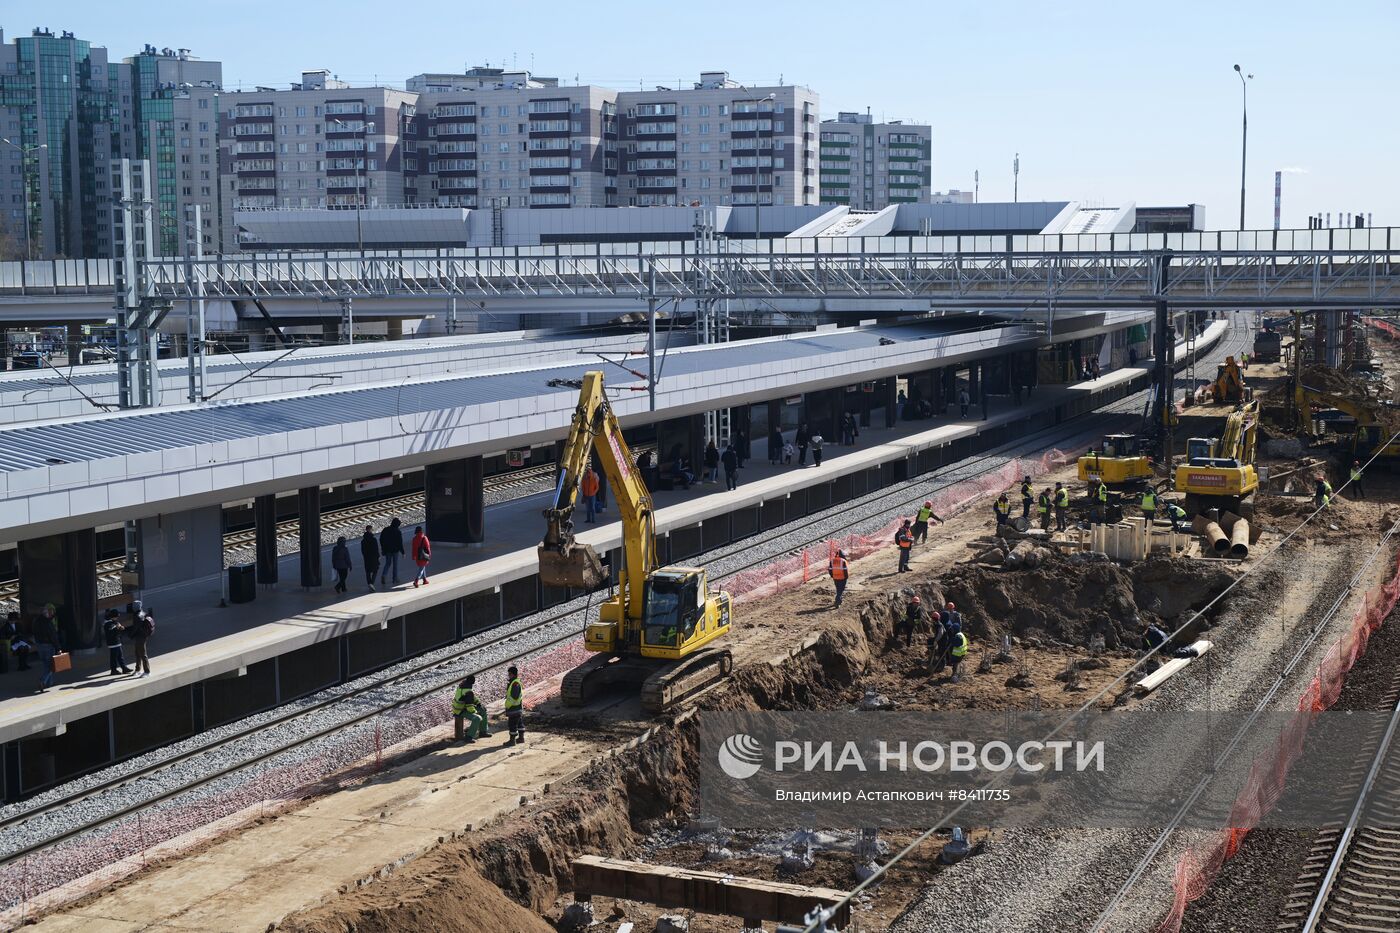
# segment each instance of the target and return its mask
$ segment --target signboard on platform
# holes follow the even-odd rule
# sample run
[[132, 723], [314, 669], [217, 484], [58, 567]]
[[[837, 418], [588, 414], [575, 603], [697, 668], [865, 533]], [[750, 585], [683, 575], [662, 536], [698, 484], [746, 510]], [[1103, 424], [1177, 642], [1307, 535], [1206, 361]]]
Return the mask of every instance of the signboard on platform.
[[354, 480], [354, 488], [356, 492], [362, 492], [375, 489], [388, 487], [392, 485], [394, 476], [390, 473], [380, 475], [361, 479]]
[[512, 467], [520, 467], [525, 465], [531, 458], [531, 448], [525, 448], [523, 449], [514, 449], [508, 450], [507, 457], [508, 465]]

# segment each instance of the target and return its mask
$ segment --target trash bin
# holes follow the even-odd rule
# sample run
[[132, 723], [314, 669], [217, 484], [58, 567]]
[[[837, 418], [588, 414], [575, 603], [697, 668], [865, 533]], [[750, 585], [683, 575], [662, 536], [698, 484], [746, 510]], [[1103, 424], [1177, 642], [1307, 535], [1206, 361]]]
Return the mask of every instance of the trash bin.
[[245, 603], [253, 601], [256, 595], [256, 568], [254, 564], [237, 566], [228, 567], [228, 580], [229, 602], [236, 604]]

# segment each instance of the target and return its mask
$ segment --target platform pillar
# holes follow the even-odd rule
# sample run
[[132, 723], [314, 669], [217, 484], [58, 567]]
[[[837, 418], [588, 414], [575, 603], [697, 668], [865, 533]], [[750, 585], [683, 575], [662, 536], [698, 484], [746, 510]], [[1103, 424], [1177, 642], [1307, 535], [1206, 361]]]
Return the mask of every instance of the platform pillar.
[[425, 472], [426, 531], [431, 542], [470, 545], [484, 544], [484, 482], [482, 457], [476, 456], [427, 465]]
[[256, 580], [260, 584], [269, 585], [277, 583], [279, 578], [277, 518], [276, 513], [276, 497], [273, 493], [254, 498]]
[[898, 400], [897, 377], [891, 376], [882, 380], [883, 390], [884, 421], [886, 429], [895, 427], [898, 416]]
[[221, 575], [223, 571], [223, 542], [222, 507], [215, 505], [203, 508], [142, 518], [138, 521], [140, 556], [139, 560], [140, 586], [145, 589], [165, 586], [174, 583]]
[[17, 542], [20, 612], [26, 622], [41, 614], [47, 603], [55, 605], [58, 628], [64, 647], [70, 650], [92, 648], [100, 644], [97, 617], [96, 529], [85, 529]]
[[298, 492], [300, 578], [301, 586], [308, 588], [320, 587], [322, 583], [322, 555], [321, 530], [320, 486], [302, 487]]
[[403, 318], [390, 317], [386, 322], [386, 335], [388, 340], [401, 340], [403, 337]]

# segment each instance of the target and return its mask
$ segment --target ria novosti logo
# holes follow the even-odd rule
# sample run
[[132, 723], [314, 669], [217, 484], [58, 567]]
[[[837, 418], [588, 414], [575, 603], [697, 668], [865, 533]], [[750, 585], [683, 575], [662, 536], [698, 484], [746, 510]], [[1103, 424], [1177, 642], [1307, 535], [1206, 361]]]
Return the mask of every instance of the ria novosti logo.
[[744, 780], [753, 776], [761, 769], [763, 757], [761, 743], [748, 734], [736, 733], [728, 737], [721, 745], [717, 754], [718, 762], [723, 772], [732, 779]]

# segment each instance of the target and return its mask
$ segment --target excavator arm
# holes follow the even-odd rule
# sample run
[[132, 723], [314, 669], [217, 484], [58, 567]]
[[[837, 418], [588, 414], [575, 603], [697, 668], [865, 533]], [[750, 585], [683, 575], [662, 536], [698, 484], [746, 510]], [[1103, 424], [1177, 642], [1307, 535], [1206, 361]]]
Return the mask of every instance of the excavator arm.
[[572, 516], [583, 475], [588, 467], [590, 455], [595, 453], [622, 516], [624, 565], [618, 574], [628, 618], [640, 619], [644, 583], [649, 572], [657, 567], [652, 501], [636, 468], [605, 393], [603, 375], [601, 371], [588, 371], [581, 380], [551, 380], [549, 386], [578, 388], [580, 393], [561, 460], [558, 481], [549, 507], [544, 510], [546, 534], [538, 549], [541, 582], [548, 586], [594, 589], [607, 580], [595, 548], [574, 539]]

